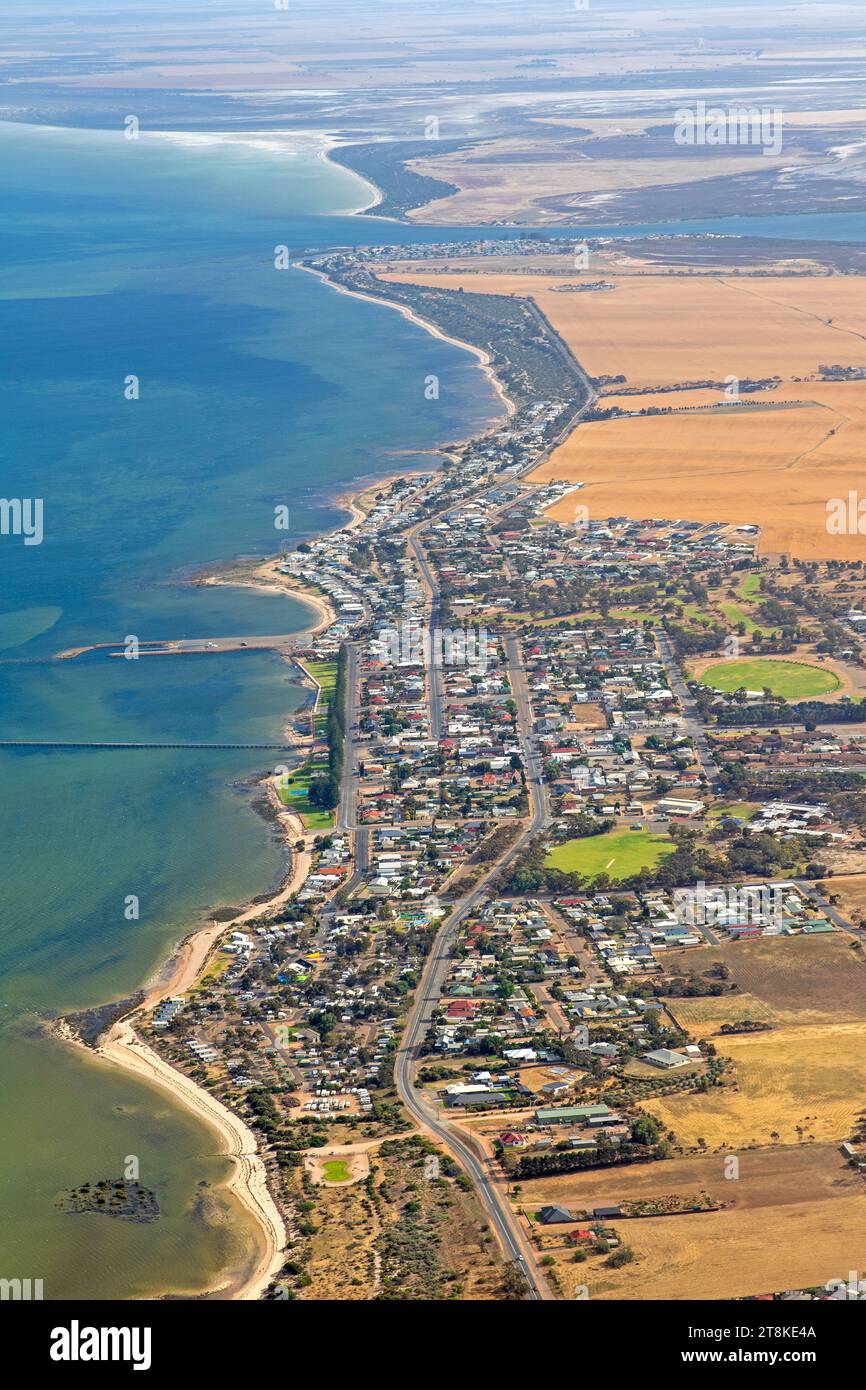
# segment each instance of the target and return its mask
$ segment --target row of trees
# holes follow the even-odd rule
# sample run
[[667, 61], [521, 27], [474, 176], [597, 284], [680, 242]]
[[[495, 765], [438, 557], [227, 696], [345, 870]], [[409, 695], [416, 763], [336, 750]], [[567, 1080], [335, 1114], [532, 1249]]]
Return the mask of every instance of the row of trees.
[[330, 811], [339, 804], [344, 756], [345, 735], [346, 679], [346, 648], [341, 645], [338, 656], [335, 688], [328, 707], [327, 721], [328, 771], [326, 775], [311, 780], [308, 795], [309, 803]]

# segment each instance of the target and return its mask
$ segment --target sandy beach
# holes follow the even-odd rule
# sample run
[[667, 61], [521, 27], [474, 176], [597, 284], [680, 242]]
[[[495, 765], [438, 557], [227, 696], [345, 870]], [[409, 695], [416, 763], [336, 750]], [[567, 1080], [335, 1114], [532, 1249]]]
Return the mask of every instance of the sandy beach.
[[494, 371], [490, 355], [482, 349], [470, 343], [447, 334], [436, 325], [420, 316], [411, 308], [390, 299], [366, 294], [360, 291], [350, 289], [332, 280], [328, 275], [314, 267], [296, 264], [296, 268], [315, 275], [338, 293], [395, 309], [406, 319], [440, 340], [469, 352], [476, 357], [483, 371], [502, 402], [509, 417], [515, 413], [517, 408]]
[[248, 1126], [213, 1096], [167, 1063], [137, 1035], [129, 1019], [124, 1019], [113, 1026], [96, 1052], [101, 1059], [169, 1092], [172, 1098], [211, 1126], [219, 1135], [221, 1152], [233, 1161], [233, 1172], [226, 1185], [255, 1220], [264, 1235], [264, 1248], [255, 1266], [241, 1286], [225, 1293], [231, 1300], [259, 1300], [282, 1266], [286, 1240], [285, 1224], [268, 1187], [265, 1166], [258, 1152], [256, 1137]]
[[[164, 999], [186, 993], [198, 982], [217, 944], [231, 929], [280, 908], [303, 884], [311, 868], [312, 854], [306, 846], [302, 852], [293, 850], [291, 871], [277, 892], [265, 901], [250, 904], [229, 921], [211, 922], [188, 936], [147, 988], [143, 1003], [137, 1011], [112, 1025], [94, 1052], [104, 1062], [121, 1068], [169, 1093], [173, 1100], [210, 1125], [220, 1138], [220, 1152], [232, 1160], [232, 1174], [225, 1184], [256, 1223], [263, 1236], [263, 1252], [242, 1283], [234, 1288], [224, 1286], [209, 1292], [237, 1301], [257, 1301], [282, 1268], [286, 1241], [284, 1220], [269, 1190], [266, 1171], [254, 1132], [217, 1098], [167, 1062], [134, 1030], [138, 1014], [151, 1011]], [[267, 783], [269, 798], [277, 811], [288, 844], [308, 839], [301, 818], [281, 806], [273, 780]], [[78, 1046], [84, 1046], [62, 1021], [55, 1030], [57, 1036]]]
[[336, 614], [325, 595], [306, 588], [293, 577], [279, 570], [280, 556], [274, 556], [256, 565], [249, 578], [238, 576], [207, 575], [196, 582], [202, 587], [225, 587], [248, 588], [262, 592], [287, 594], [310, 607], [315, 615], [314, 623], [297, 634], [298, 638], [318, 636], [336, 621]]

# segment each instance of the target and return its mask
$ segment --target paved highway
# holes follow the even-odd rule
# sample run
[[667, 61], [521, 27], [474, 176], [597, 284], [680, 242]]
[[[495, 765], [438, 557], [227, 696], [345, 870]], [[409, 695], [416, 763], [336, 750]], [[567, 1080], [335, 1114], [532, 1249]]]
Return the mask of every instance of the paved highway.
[[353, 829], [355, 825], [357, 790], [357, 770], [359, 755], [359, 745], [356, 732], [359, 716], [359, 643], [347, 642], [344, 647], [346, 655], [345, 682], [345, 730], [340, 800], [335, 821], [335, 829], [342, 831]]
[[437, 934], [420, 981], [395, 1064], [395, 1082], [404, 1105], [422, 1126], [435, 1134], [461, 1162], [475, 1184], [481, 1202], [509, 1258], [519, 1266], [527, 1281], [530, 1299], [549, 1300], [554, 1297], [536, 1265], [533, 1253], [525, 1240], [507, 1198], [502, 1177], [488, 1168], [488, 1159], [474, 1150], [465, 1132], [433, 1113], [422, 1101], [414, 1085], [414, 1076], [422, 1043], [437, 1007], [452, 959], [452, 953], [462, 921], [485, 897], [490, 879], [513, 863], [534, 835], [544, 827], [548, 816], [546, 790], [540, 780], [540, 759], [531, 734], [529, 698], [516, 639], [506, 639], [509, 674], [516, 703], [532, 812], [530, 821], [506, 853], [487, 870], [477, 885], [453, 907]]
[[699, 714], [696, 702], [681, 675], [673, 643], [666, 633], [657, 630], [656, 635], [661, 658], [667, 672], [671, 688], [679, 700], [682, 707], [686, 727], [691, 738], [699, 761], [710, 788], [717, 794], [722, 791], [720, 771], [712, 753], [707, 737], [704, 724]]

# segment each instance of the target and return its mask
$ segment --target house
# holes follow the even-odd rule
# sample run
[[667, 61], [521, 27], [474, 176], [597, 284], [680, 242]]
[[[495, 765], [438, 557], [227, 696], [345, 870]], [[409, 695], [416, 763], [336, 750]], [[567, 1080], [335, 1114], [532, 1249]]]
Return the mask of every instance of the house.
[[569, 1223], [575, 1219], [569, 1209], [561, 1206], [548, 1205], [541, 1208], [538, 1214], [539, 1221], [545, 1225]]
[[555, 1108], [539, 1109], [535, 1111], [535, 1120], [537, 1124], [567, 1124], [586, 1123], [595, 1116], [602, 1116], [607, 1117], [611, 1114], [610, 1109], [606, 1104]]
[[597, 1238], [595, 1232], [587, 1228], [579, 1228], [579, 1229], [566, 1233], [566, 1240], [574, 1244], [594, 1244]]
[[662, 1069], [672, 1069], [688, 1064], [691, 1059], [683, 1053], [664, 1048], [659, 1048], [648, 1052], [642, 1055], [642, 1060]]
[[446, 1012], [446, 1016], [449, 1022], [465, 1021], [469, 1021], [473, 1018], [478, 1006], [477, 1002], [470, 1000], [456, 1000], [448, 1005]]

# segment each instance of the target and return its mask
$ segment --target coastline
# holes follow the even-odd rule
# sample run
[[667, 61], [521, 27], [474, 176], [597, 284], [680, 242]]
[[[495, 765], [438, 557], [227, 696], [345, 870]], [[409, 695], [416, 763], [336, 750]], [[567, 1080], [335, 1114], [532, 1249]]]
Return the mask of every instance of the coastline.
[[[267, 1170], [256, 1135], [240, 1116], [162, 1057], [135, 1030], [135, 1021], [165, 998], [187, 992], [199, 982], [220, 939], [230, 930], [281, 907], [304, 883], [313, 863], [309, 843], [312, 839], [298, 816], [284, 807], [270, 778], [266, 779], [267, 794], [292, 851], [291, 870], [284, 883], [267, 900], [250, 902], [231, 919], [198, 926], [178, 943], [169, 957], [145, 986], [145, 999], [132, 1011], [112, 1024], [95, 1048], [86, 1048], [92, 1056], [168, 1093], [173, 1101], [210, 1126], [219, 1138], [221, 1153], [232, 1161], [232, 1173], [222, 1186], [233, 1194], [261, 1232], [265, 1247], [255, 1265], [233, 1289], [225, 1284], [202, 1292], [198, 1297], [258, 1301], [284, 1265], [287, 1236], [284, 1220], [269, 1186]], [[280, 555], [256, 562], [247, 575], [227, 571], [203, 575], [192, 582], [202, 586], [243, 587], [290, 594], [313, 609], [315, 623], [297, 635], [311, 639], [330, 628], [337, 616], [327, 597], [278, 570]], [[495, 374], [490, 356], [481, 348], [451, 336], [398, 302], [347, 289], [313, 268], [301, 265], [340, 293], [398, 310], [407, 320], [439, 339], [474, 355], [510, 417], [518, 409]], [[362, 504], [370, 493], [388, 487], [397, 479], [425, 471], [417, 467], [358, 479], [334, 499], [349, 514], [349, 521], [334, 530], [354, 530], [368, 515]], [[77, 1047], [85, 1046], [62, 1017], [54, 1027], [55, 1036]], [[298, 840], [305, 841], [304, 851], [293, 850]]]
[[[91, 1055], [167, 1092], [173, 1101], [210, 1126], [218, 1134], [221, 1154], [232, 1161], [232, 1173], [221, 1187], [233, 1194], [261, 1232], [265, 1246], [255, 1265], [233, 1289], [224, 1283], [194, 1296], [200, 1298], [225, 1297], [233, 1301], [258, 1301], [283, 1266], [287, 1238], [284, 1220], [269, 1186], [267, 1170], [254, 1131], [220, 1100], [169, 1063], [135, 1031], [136, 1019], [165, 999], [188, 992], [199, 982], [220, 940], [230, 931], [283, 905], [305, 881], [311, 866], [311, 853], [307, 847], [301, 852], [293, 850], [291, 871], [276, 892], [264, 902], [251, 902], [230, 920], [210, 922], [187, 935], [145, 989], [145, 999], [131, 1013], [113, 1023], [96, 1047], [86, 1049]], [[287, 842], [306, 841], [307, 834], [299, 818], [279, 803], [272, 780], [267, 782], [269, 797], [280, 817]], [[85, 1046], [62, 1018], [53, 1031], [58, 1038], [80, 1048]]]
[[[268, 1185], [267, 1172], [259, 1151], [255, 1134], [244, 1122], [217, 1099], [162, 1059], [135, 1031], [130, 1019], [124, 1019], [114, 1025], [94, 1053], [98, 1058], [169, 1093], [172, 1099], [215, 1130], [220, 1139], [220, 1152], [232, 1161], [233, 1171], [222, 1187], [234, 1195], [257, 1224], [264, 1238], [264, 1250], [243, 1283], [226, 1294], [233, 1301], [258, 1300], [281, 1269], [287, 1238], [284, 1222]], [[211, 1297], [228, 1292], [225, 1285], [204, 1292], [198, 1297]]]
[[297, 635], [299, 639], [317, 637], [336, 621], [336, 613], [324, 594], [306, 587], [292, 576], [284, 573], [278, 569], [281, 557], [277, 555], [255, 563], [248, 576], [234, 574], [228, 569], [223, 573], [210, 573], [193, 581], [199, 587], [227, 587], [246, 588], [261, 592], [288, 594], [312, 609], [315, 615], [313, 626], [302, 628]]
[[[384, 191], [365, 175], [362, 175], [331, 157], [332, 151], [352, 144], [354, 142], [339, 140], [326, 136], [319, 151], [319, 156], [323, 161], [340, 170], [353, 176], [370, 189], [372, 195], [369, 202], [359, 207], [348, 209], [341, 215], [360, 216], [365, 215], [381, 205], [384, 201]], [[393, 221], [399, 220], [380, 214], [382, 220]]]
[[507, 419], [517, 412], [517, 406], [508, 395], [503, 384], [496, 375], [490, 355], [482, 348], [447, 334], [435, 324], [419, 315], [408, 306], [387, 298], [366, 294], [361, 291], [350, 289], [340, 284], [318, 269], [295, 262], [294, 268], [313, 274], [338, 293], [396, 310], [411, 323], [423, 329], [435, 338], [471, 353], [477, 359], [482, 370], [505, 408]]

